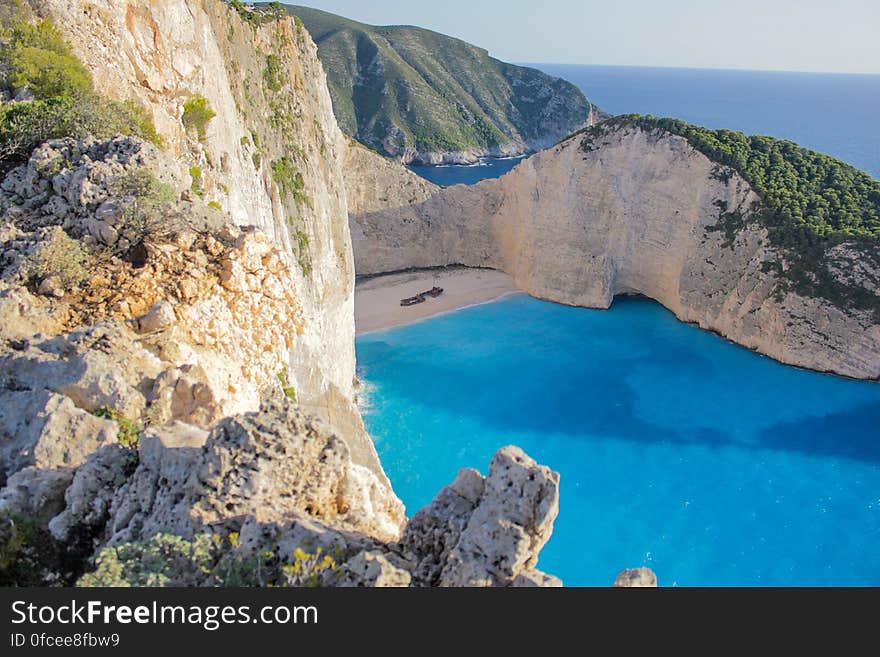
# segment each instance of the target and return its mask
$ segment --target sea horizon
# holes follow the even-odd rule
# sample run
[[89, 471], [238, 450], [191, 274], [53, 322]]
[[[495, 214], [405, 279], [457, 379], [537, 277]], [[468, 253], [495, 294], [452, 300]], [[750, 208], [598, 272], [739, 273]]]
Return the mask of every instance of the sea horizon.
[[857, 77], [880, 78], [880, 72], [876, 73], [843, 72], [835, 71], [817, 71], [770, 69], [731, 68], [719, 67], [681, 66], [622, 64], [587, 63], [580, 63], [550, 61], [546, 62], [510, 62], [514, 65], [533, 68], [539, 70], [544, 66], [562, 66], [635, 69], [645, 69], [693, 71], [782, 74], [787, 75], [793, 74], [813, 76], [817, 75], [851, 77]]
[[[791, 72], [785, 71], [592, 64], [550, 64], [520, 63], [566, 80], [578, 87], [593, 104], [612, 115], [637, 114], [674, 118], [712, 129], [727, 129], [792, 141], [803, 147], [834, 157], [880, 180], [880, 134], [873, 126], [880, 104], [880, 74]], [[499, 177], [511, 169], [503, 160], [485, 159], [482, 167], [447, 166], [442, 170], [427, 166], [411, 167], [415, 172], [439, 185], [473, 184], [484, 179]]]

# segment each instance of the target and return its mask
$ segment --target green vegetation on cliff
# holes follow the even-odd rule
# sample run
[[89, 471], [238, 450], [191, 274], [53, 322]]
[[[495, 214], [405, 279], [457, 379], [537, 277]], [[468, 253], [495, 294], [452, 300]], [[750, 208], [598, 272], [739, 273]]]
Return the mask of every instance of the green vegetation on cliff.
[[400, 156], [409, 148], [423, 153], [484, 149], [517, 142], [533, 149], [545, 147], [585, 125], [592, 106], [576, 86], [533, 69], [511, 65], [490, 57], [488, 52], [459, 40], [419, 28], [406, 26], [373, 27], [310, 8], [293, 6], [288, 9], [300, 18], [318, 46], [318, 53], [326, 71], [335, 114], [343, 130], [372, 149], [391, 156]]
[[332, 585], [339, 575], [336, 559], [318, 547], [313, 554], [297, 547], [292, 554], [286, 554], [279, 548], [255, 554], [246, 554], [237, 533], [232, 533], [225, 539], [218, 535], [200, 534], [190, 540], [171, 534], [158, 534], [142, 542], [132, 542], [101, 549], [95, 557], [95, 570], [81, 577], [76, 584], [80, 587], [186, 587], [203, 586], [236, 587], [280, 587], [315, 588]]
[[91, 75], [49, 20], [35, 22], [26, 5], [16, 1], [0, 14], [0, 174], [24, 160], [37, 145], [51, 138], [80, 137], [90, 134], [99, 137], [121, 134], [135, 135], [158, 143], [159, 139], [152, 122], [142, 108], [130, 102], [119, 102], [100, 97], [94, 93]]
[[[803, 226], [819, 236], [865, 236], [880, 237], [880, 183], [867, 174], [837, 159], [801, 147], [790, 141], [764, 136], [750, 136], [729, 130], [712, 130], [689, 124], [681, 120], [649, 116], [623, 115], [605, 122], [587, 134], [595, 134], [623, 125], [634, 125], [648, 132], [660, 130], [684, 137], [696, 149], [721, 166], [735, 170], [752, 185], [772, 212], [790, 224]], [[724, 176], [724, 170], [718, 170], [717, 175]]]
[[761, 197], [762, 205], [752, 208], [730, 208], [722, 201], [718, 201], [719, 223], [714, 229], [725, 232], [728, 244], [732, 245], [738, 232], [748, 222], [758, 222], [766, 228], [772, 245], [785, 253], [787, 267], [779, 263], [772, 267], [786, 284], [779, 291], [793, 290], [805, 296], [825, 298], [846, 309], [871, 310], [880, 320], [880, 298], [876, 293], [879, 283], [858, 263], [869, 264], [868, 270], [880, 268], [880, 183], [869, 175], [837, 159], [801, 147], [793, 142], [765, 136], [750, 136], [730, 130], [711, 130], [675, 119], [636, 115], [621, 115], [584, 130], [580, 148], [587, 153], [601, 147], [601, 137], [624, 127], [636, 127], [648, 133], [667, 133], [684, 137], [691, 146], [717, 164], [712, 176], [725, 182], [737, 171]]
[[277, 20], [285, 14], [284, 8], [280, 2], [270, 2], [266, 4], [255, 6], [250, 3], [244, 3], [239, 0], [223, 0], [237, 11], [244, 21], [254, 27], [259, 27], [265, 23]]

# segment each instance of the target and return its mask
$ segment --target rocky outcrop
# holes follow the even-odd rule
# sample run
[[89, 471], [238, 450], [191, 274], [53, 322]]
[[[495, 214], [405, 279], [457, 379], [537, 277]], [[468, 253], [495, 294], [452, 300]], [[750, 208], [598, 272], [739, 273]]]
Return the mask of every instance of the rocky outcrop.
[[235, 531], [246, 554], [276, 553], [284, 564], [292, 562], [299, 548], [334, 555], [340, 566], [331, 583], [342, 586], [555, 586], [561, 582], [536, 570], [539, 552], [549, 539], [558, 510], [558, 474], [538, 465], [516, 448], [505, 448], [496, 455], [485, 478], [473, 470], [464, 470], [453, 483], [406, 525], [402, 505], [372, 472], [352, 462], [346, 441], [316, 417], [308, 417], [287, 400], [266, 401], [259, 412], [227, 419], [210, 433], [179, 423], [148, 431], [142, 441], [137, 469], [120, 478], [131, 462], [119, 447], [97, 451], [68, 487], [63, 510], [48, 525], [59, 541], [75, 535], [96, 535], [111, 545], [142, 543], [163, 533], [191, 540], [207, 532], [221, 540]]
[[[301, 315], [277, 321], [291, 333], [300, 331], [297, 349], [289, 353], [288, 378], [301, 403], [328, 420], [350, 421], [355, 368], [353, 305], [354, 274], [341, 163], [348, 143], [336, 124], [324, 74], [310, 35], [291, 19], [246, 22], [236, 10], [220, 0], [188, 0], [122, 4], [113, 0], [35, 0], [32, 4], [58, 26], [93, 75], [97, 92], [115, 99], [136, 101], [148, 110], [185, 185], [224, 209], [233, 225], [258, 227], [293, 266], [288, 267]], [[183, 122], [186, 102], [203, 96], [217, 115], [207, 125], [202, 139]], [[378, 461], [368, 448], [363, 428], [365, 463], [378, 470]], [[270, 66], [279, 76], [271, 79], [265, 74]], [[257, 399], [251, 396], [247, 408], [256, 409]]]
[[537, 464], [517, 448], [509, 447], [499, 451], [491, 463], [488, 477], [484, 478], [475, 470], [463, 470], [452, 484], [441, 492], [433, 502], [414, 516], [407, 528], [401, 543], [403, 554], [415, 567], [413, 573], [416, 582], [428, 586], [519, 586], [526, 582], [539, 582], [543, 586], [562, 585], [558, 580], [534, 572], [539, 552], [549, 539], [558, 511], [559, 474]]
[[385, 540], [396, 540], [404, 519], [402, 504], [372, 472], [352, 462], [347, 443], [320, 421], [303, 415], [301, 411], [284, 401], [266, 401], [258, 413], [227, 419], [209, 435], [181, 424], [149, 431], [142, 440], [140, 465], [128, 482], [115, 494], [110, 521], [110, 540], [117, 543], [144, 538], [166, 531], [189, 538], [205, 528], [236, 518], [250, 517], [259, 522], [279, 522], [289, 515], [304, 514], [325, 523]]
[[537, 297], [566, 304], [607, 309], [618, 294], [640, 294], [659, 301], [679, 317], [788, 364], [863, 379], [880, 379], [880, 327], [869, 313], [843, 309], [824, 299], [804, 297], [778, 286], [778, 265], [785, 260], [770, 244], [760, 224], [744, 222], [731, 239], [719, 226], [719, 206], [748, 212], [758, 197], [742, 176], [716, 176], [716, 165], [679, 136], [650, 134], [634, 127], [623, 127], [604, 136], [600, 146], [582, 150], [579, 135], [526, 160], [501, 179], [439, 191], [428, 199], [352, 215], [351, 227], [359, 275], [452, 264], [497, 268], [511, 275], [521, 289]]
[[616, 588], [658, 588], [658, 583], [656, 575], [650, 568], [641, 568], [637, 569], [629, 569], [624, 571], [617, 577], [613, 587]]
[[[132, 266], [112, 254], [126, 252], [100, 238], [102, 208], [117, 207], [124, 214], [126, 200], [113, 193], [113, 182], [138, 171], [173, 181], [174, 161], [140, 140], [121, 137], [104, 142], [64, 140], [47, 143], [35, 151], [28, 164], [12, 171], [0, 186], [0, 205], [9, 224], [2, 243], [2, 286], [19, 302], [5, 305], [4, 338], [22, 336], [0, 363], [0, 381], [21, 400], [26, 391], [50, 390], [69, 398], [77, 408], [91, 413], [107, 406], [134, 420], [149, 408], [154, 423], [179, 419], [207, 427], [229, 415], [257, 407], [263, 391], [288, 365], [300, 328], [299, 298], [289, 259], [261, 233], [250, 227], [242, 231], [219, 212], [196, 200], [169, 205], [162, 229], [143, 244], [142, 260]], [[65, 249], [94, 249], [103, 254], [86, 264], [73, 262], [82, 280], [57, 294], [34, 296], [25, 285], [33, 278], [32, 255], [60, 235]], [[30, 308], [42, 306], [56, 322], [39, 327], [52, 333], [38, 336]], [[128, 239], [120, 223], [117, 240]]]

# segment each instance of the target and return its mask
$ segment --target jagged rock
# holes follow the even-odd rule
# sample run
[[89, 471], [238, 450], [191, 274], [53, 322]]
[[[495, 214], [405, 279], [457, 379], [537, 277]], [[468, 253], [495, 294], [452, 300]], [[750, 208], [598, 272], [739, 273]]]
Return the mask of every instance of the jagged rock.
[[47, 389], [66, 396], [78, 407], [91, 412], [107, 407], [114, 409], [127, 418], [139, 418], [145, 407], [146, 400], [141, 390], [144, 380], [157, 376], [162, 368], [160, 361], [136, 342], [132, 333], [117, 323], [108, 323], [32, 344], [20, 352], [14, 352], [0, 359], [0, 383], [7, 389], [37, 391]]
[[506, 586], [528, 582], [554, 584], [559, 581], [534, 571], [539, 552], [549, 539], [558, 510], [558, 474], [537, 464], [516, 447], [501, 449], [491, 463], [489, 476], [484, 479], [474, 470], [463, 470], [452, 484], [441, 492], [434, 501], [416, 515], [409, 524], [400, 543], [402, 554], [413, 566], [412, 570], [416, 584], [431, 586]]
[[266, 401], [258, 412], [225, 420], [212, 431], [202, 449], [198, 449], [206, 434], [184, 425], [152, 430], [141, 441], [141, 463], [130, 481], [121, 490], [114, 501], [112, 517], [114, 541], [122, 541], [167, 530], [189, 537], [202, 529], [233, 518], [252, 517], [261, 522], [280, 521], [290, 514], [305, 515], [326, 524], [386, 541], [398, 538], [404, 518], [402, 504], [373, 473], [352, 463], [347, 444], [318, 419], [307, 417], [286, 400]]
[[[557, 510], [558, 475], [537, 464], [516, 448], [504, 448], [494, 457], [488, 478], [466, 469], [410, 522], [400, 542], [396, 542], [403, 520], [401, 503], [371, 472], [352, 463], [346, 444], [318, 419], [306, 416], [285, 398], [265, 402], [259, 412], [227, 419], [210, 433], [180, 422], [148, 430], [141, 439], [139, 459], [130, 451], [114, 445], [95, 452], [77, 472], [65, 495], [65, 508], [48, 525], [53, 538], [64, 543], [94, 536], [111, 545], [145, 541], [159, 534], [170, 534], [190, 540], [203, 533], [213, 533], [222, 539], [237, 531], [243, 556], [273, 553], [281, 563], [294, 563], [297, 552], [330, 555], [340, 567], [327, 582], [340, 586], [561, 586], [560, 580], [535, 570], [538, 553], [549, 537]], [[11, 499], [21, 499], [20, 492], [3, 493]]]
[[195, 496], [189, 483], [199, 466], [203, 447], [208, 437], [207, 431], [180, 422], [160, 428], [149, 429], [140, 440], [138, 467], [127, 482], [114, 493], [110, 513], [108, 532], [113, 542], [120, 543], [165, 532], [191, 537], [194, 533], [194, 523], [190, 516]]
[[54, 538], [59, 541], [68, 541], [73, 534], [81, 534], [90, 535], [103, 530], [109, 516], [111, 503], [114, 495], [130, 476], [137, 464], [137, 454], [131, 450], [115, 445], [104, 447], [93, 454], [83, 466], [76, 470], [76, 474], [68, 477], [69, 486], [63, 492], [63, 503], [56, 516], [48, 522], [48, 528]]
[[483, 493], [440, 575], [439, 585], [451, 587], [472, 586], [504, 586], [512, 584], [521, 573], [533, 569], [537, 563], [539, 553], [551, 536], [554, 522], [558, 514], [559, 474], [537, 464], [518, 448], [508, 447], [499, 451], [491, 463], [489, 475], [485, 480]]
[[33, 467], [26, 467], [10, 477], [0, 492], [0, 517], [26, 518], [35, 522], [41, 526], [45, 526], [51, 518], [63, 510], [65, 505], [64, 495], [74, 476], [72, 469], [44, 470]]
[[342, 569], [342, 575], [337, 585], [344, 588], [352, 587], [365, 588], [406, 588], [410, 586], [412, 576], [406, 569], [393, 563], [394, 558], [377, 551], [369, 551], [360, 553], [345, 563]]
[[659, 585], [656, 575], [651, 569], [643, 567], [643, 568], [625, 570], [618, 576], [614, 584], [614, 588], [655, 588]]
[[414, 516], [408, 524], [401, 540], [402, 553], [412, 564], [412, 571], [416, 582], [426, 586], [436, 585], [452, 551], [456, 547], [469, 520], [484, 491], [484, 478], [475, 470], [465, 469], [460, 471], [454, 482], [440, 491], [433, 501]]
[[174, 324], [176, 320], [176, 316], [173, 305], [165, 299], [156, 303], [148, 313], [134, 320], [133, 322], [135, 330], [138, 334], [145, 334], [152, 333], [167, 329]]
[[0, 212], [17, 207], [16, 224], [31, 230], [43, 226], [58, 225], [75, 235], [89, 233], [106, 244], [113, 244], [118, 234], [112, 222], [121, 214], [120, 201], [111, 197], [111, 183], [132, 170], [148, 168], [160, 179], [178, 188], [183, 188], [183, 176], [179, 166], [169, 162], [154, 145], [134, 137], [120, 136], [103, 140], [90, 137], [80, 140], [70, 138], [51, 140], [35, 149], [27, 163], [11, 171], [0, 184]]
[[0, 390], [0, 475], [8, 476], [27, 466], [35, 466], [42, 470], [54, 470], [62, 468], [74, 468], [85, 462], [90, 455], [104, 445], [115, 443], [117, 438], [117, 426], [115, 422], [97, 417], [79, 408], [68, 398], [44, 389], [30, 390], [7, 390]]

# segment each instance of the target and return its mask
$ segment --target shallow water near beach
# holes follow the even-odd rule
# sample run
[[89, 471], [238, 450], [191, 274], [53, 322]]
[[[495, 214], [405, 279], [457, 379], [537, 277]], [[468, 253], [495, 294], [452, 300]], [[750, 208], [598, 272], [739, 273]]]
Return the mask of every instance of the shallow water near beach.
[[681, 322], [658, 304], [644, 299], [618, 299], [608, 312], [563, 307], [520, 295], [398, 329], [363, 336], [357, 340], [359, 375], [365, 382], [365, 419], [393, 485], [412, 516], [465, 466], [484, 471], [498, 447], [516, 443], [538, 461], [561, 473], [560, 517], [538, 566], [573, 586], [608, 586], [623, 568], [647, 565], [656, 571], [662, 586], [880, 585], [880, 385], [846, 380], [787, 367]]

